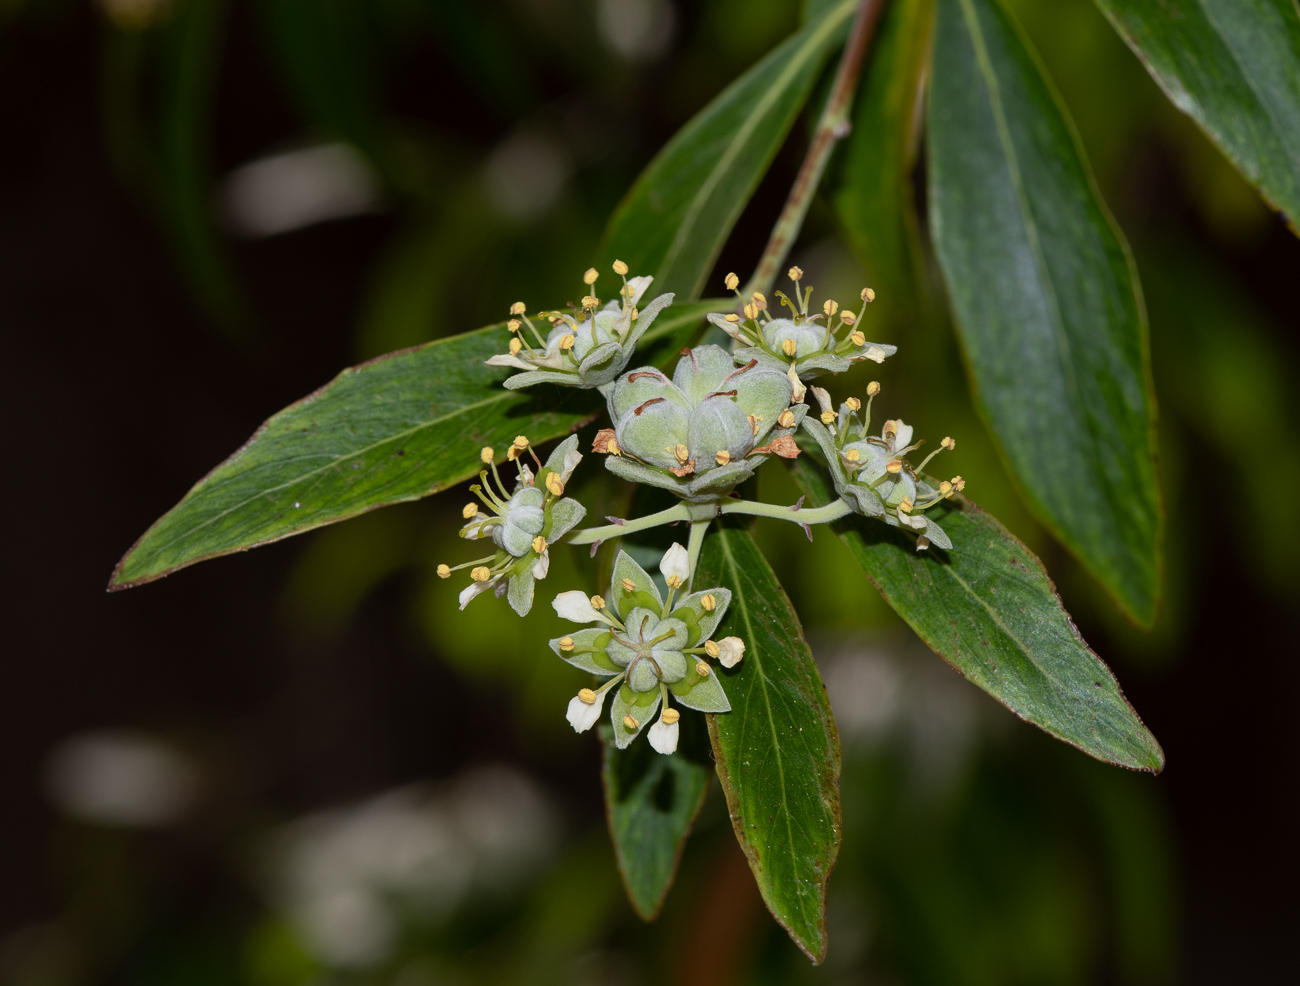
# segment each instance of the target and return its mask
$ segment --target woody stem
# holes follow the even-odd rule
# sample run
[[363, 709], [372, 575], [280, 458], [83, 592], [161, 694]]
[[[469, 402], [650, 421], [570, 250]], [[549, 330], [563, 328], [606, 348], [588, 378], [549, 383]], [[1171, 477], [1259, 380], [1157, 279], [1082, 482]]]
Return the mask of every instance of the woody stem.
[[846, 516], [853, 511], [843, 500], [837, 500], [822, 507], [802, 509], [744, 500], [733, 500], [722, 503], [721, 514], [744, 514], [786, 520], [804, 525], [808, 525], [832, 522]]
[[779, 270], [800, 230], [834, 147], [850, 130], [849, 116], [864, 57], [880, 15], [887, 0], [860, 0], [850, 34], [839, 63], [830, 94], [786, 203], [770, 235], [767, 245], [753, 276], [741, 293], [746, 299], [756, 291], [768, 293], [775, 283]]
[[691, 590], [701, 548], [712, 518], [708, 519], [696, 520], [692, 522], [688, 546], [688, 568], [689, 574], [685, 588], [688, 594]]
[[644, 517], [618, 524], [580, 529], [565, 537], [563, 542], [571, 544], [587, 544], [633, 533], [665, 524], [691, 520], [690, 512], [686, 505], [679, 504], [672, 507]]

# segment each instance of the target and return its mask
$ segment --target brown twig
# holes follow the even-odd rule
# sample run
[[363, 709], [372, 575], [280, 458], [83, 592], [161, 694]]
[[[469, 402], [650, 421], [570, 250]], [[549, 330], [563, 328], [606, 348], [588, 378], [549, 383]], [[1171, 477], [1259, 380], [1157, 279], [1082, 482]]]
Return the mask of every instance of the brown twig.
[[770, 292], [791, 246], [801, 227], [835, 144], [850, 132], [849, 115], [866, 51], [887, 0], [860, 0], [848, 40], [841, 57], [830, 94], [798, 174], [754, 274], [742, 292], [746, 298], [755, 291]]

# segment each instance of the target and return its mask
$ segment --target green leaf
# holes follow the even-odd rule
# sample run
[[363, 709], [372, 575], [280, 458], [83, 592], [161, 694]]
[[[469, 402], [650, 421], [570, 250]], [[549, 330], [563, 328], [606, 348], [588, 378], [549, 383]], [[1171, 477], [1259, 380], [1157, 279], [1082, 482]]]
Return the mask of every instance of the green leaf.
[[[1025, 720], [1101, 761], [1158, 774], [1165, 762], [1162, 749], [1125, 698], [1112, 672], [1079, 635], [1038, 558], [989, 514], [962, 497], [937, 519], [955, 544], [953, 550], [917, 552], [914, 541], [882, 523], [852, 516], [836, 526], [839, 535], [885, 599], [931, 648], [953, 668]], [[822, 473], [802, 458], [792, 467], [796, 479], [814, 504], [826, 503], [834, 498]]]
[[649, 164], [612, 217], [601, 252], [605, 265], [616, 258], [624, 260], [634, 273], [654, 273], [656, 292], [674, 291], [681, 300], [698, 298], [722, 247], [808, 97], [829, 52], [842, 42], [856, 5], [855, 0], [840, 0], [757, 63], [686, 124]]
[[[147, 583], [196, 562], [265, 544], [380, 507], [430, 495], [475, 475], [480, 470], [479, 451], [485, 445], [503, 449], [516, 435], [525, 434], [536, 444], [563, 435], [599, 414], [602, 405], [595, 392], [551, 387], [525, 394], [500, 387], [509, 371], [485, 366], [486, 358], [504, 349], [507, 334], [503, 326], [492, 326], [384, 356], [344, 371], [330, 383], [272, 417], [233, 455], [192, 488], [185, 498], [147, 531], [120, 562], [110, 581], [110, 590]], [[656, 342], [676, 353], [717, 302], [670, 308], [643, 337], [640, 353]]]
[[925, 298], [923, 287], [924, 258], [913, 200], [912, 180], [919, 140], [918, 95], [929, 56], [934, 17], [934, 0], [914, 0], [887, 6], [869, 56], [854, 109], [852, 128], [835, 166], [833, 202], [848, 241], [877, 293], [876, 309], [883, 309], [892, 322], [914, 319]]
[[1095, 0], [1173, 103], [1183, 112], [1192, 117], [1266, 199], [1289, 216], [1294, 229], [1300, 214], [1300, 12], [1291, 0]]
[[946, 279], [977, 401], [1031, 509], [1137, 622], [1153, 623], [1161, 579], [1160, 552], [1163, 518], [1154, 462], [1154, 402], [1151, 396], [1146, 322], [1131, 256], [1097, 192], [1071, 124], [1019, 29], [996, 0], [938, 0], [928, 132], [930, 218], [935, 249]]
[[746, 645], [743, 661], [732, 670], [718, 669], [733, 711], [707, 716], [714, 755], [734, 828], [769, 910], [800, 948], [817, 964], [826, 953], [825, 898], [827, 882], [840, 850], [841, 822], [838, 784], [841, 766], [839, 740], [826, 693], [795, 613], [775, 574], [747, 531], [723, 527], [705, 540], [695, 584], [726, 586], [734, 592], [731, 607], [715, 638], [738, 635]]
[[603, 756], [602, 776], [610, 834], [629, 899], [640, 918], [651, 921], [658, 915], [673, 879], [687, 837], [704, 802], [713, 768], [701, 715], [689, 712], [681, 719], [678, 751], [669, 757], [658, 754], [647, 741], [638, 741], [621, 751], [610, 741], [602, 742]]

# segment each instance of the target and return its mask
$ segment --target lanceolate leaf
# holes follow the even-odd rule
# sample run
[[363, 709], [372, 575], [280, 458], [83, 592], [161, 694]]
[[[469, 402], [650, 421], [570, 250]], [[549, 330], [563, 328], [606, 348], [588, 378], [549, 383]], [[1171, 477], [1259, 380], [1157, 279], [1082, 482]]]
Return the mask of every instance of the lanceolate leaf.
[[729, 586], [734, 598], [715, 640], [730, 635], [742, 637], [746, 647], [743, 659], [733, 670], [719, 670], [733, 711], [707, 717], [714, 753], [736, 835], [749, 860], [761, 894], [775, 918], [815, 963], [826, 954], [825, 887], [838, 855], [841, 833], [839, 792], [840, 754], [838, 736], [824, 687], [794, 611], [770, 566], [746, 530], [725, 528], [710, 534], [702, 550], [696, 584]]
[[[885, 599], [936, 653], [957, 671], [1021, 717], [1099, 760], [1135, 769], [1159, 772], [1165, 763], [1162, 749], [1123, 695], [1115, 676], [1079, 635], [1038, 558], [994, 518], [966, 499], [959, 499], [938, 519], [955, 546], [949, 551], [916, 552], [914, 541], [881, 523], [852, 517], [838, 525], [838, 533]], [[801, 458], [793, 470], [796, 478], [814, 503], [826, 503], [833, 497], [820, 471]]]
[[646, 741], [633, 742], [626, 750], [618, 750], [610, 741], [603, 742], [603, 780], [609, 828], [627, 893], [635, 910], [645, 921], [656, 918], [673, 879], [687, 836], [703, 804], [713, 769], [703, 722], [698, 714], [687, 713], [681, 720], [678, 751], [669, 757], [658, 754]]
[[653, 272], [657, 278], [656, 290], [674, 291], [683, 299], [698, 297], [723, 245], [807, 99], [829, 52], [843, 40], [857, 0], [839, 0], [746, 72], [682, 128], [647, 167], [620, 206], [607, 229], [602, 255], [606, 260], [623, 259], [633, 270]]
[[1191, 116], [1270, 202], [1287, 214], [1293, 225], [1300, 220], [1300, 13], [1294, 0], [1096, 0], [1098, 4], [1178, 109]]
[[919, 134], [918, 93], [927, 67], [934, 16], [934, 0], [911, 0], [888, 5], [871, 49], [854, 109], [852, 129], [836, 166], [833, 202], [849, 243], [865, 269], [877, 296], [876, 306], [892, 321], [914, 320], [925, 295], [922, 286], [924, 262], [911, 191]]
[[[145, 583], [199, 561], [264, 544], [390, 504], [421, 498], [468, 479], [480, 470], [479, 449], [490, 445], [503, 452], [515, 435], [524, 434], [537, 443], [568, 433], [597, 414], [603, 406], [595, 392], [545, 387], [519, 393], [499, 386], [510, 371], [485, 366], [486, 358], [504, 349], [508, 336], [503, 326], [493, 326], [390, 354], [346, 370], [326, 386], [268, 419], [244, 446], [202, 480], [134, 545], [112, 574], [111, 590]], [[684, 343], [713, 306], [704, 303], [668, 309], [642, 339], [642, 353], [653, 343]]]
[[938, 0], [928, 136], [930, 218], [935, 249], [946, 280], [977, 399], [1015, 477], [1034, 511], [1135, 620], [1149, 625], [1154, 619], [1160, 580], [1161, 507], [1154, 464], [1154, 406], [1150, 390], [1145, 316], [1130, 255], [1098, 196], [1070, 123], [1025, 41], [997, 0]]

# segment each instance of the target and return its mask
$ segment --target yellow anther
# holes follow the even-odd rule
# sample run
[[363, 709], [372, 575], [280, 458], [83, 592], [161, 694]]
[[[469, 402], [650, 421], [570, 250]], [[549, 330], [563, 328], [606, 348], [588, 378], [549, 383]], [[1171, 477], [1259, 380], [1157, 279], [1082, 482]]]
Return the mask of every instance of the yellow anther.
[[593, 595], [590, 601], [593, 608], [599, 611], [605, 609], [605, 602], [602, 596], [597, 595]]
[[714, 612], [716, 608], [716, 599], [714, 595], [710, 593], [706, 593], [700, 600], [701, 605], [706, 612]]
[[727, 290], [734, 291], [736, 290], [739, 284], [738, 276], [733, 272], [727, 274], [724, 281]]
[[869, 397], [874, 397], [880, 393], [881, 387], [877, 381], [871, 381], [868, 385], [866, 391]]
[[713, 658], [717, 658], [720, 652], [719, 646], [714, 640], [710, 640], [705, 643], [704, 647], [707, 655]]
[[717, 451], [715, 458], [719, 465], [725, 465], [731, 461], [731, 453], [726, 449]]
[[754, 292], [752, 296], [752, 301], [760, 311], [768, 309], [768, 303], [765, 295], [760, 292]]
[[896, 474], [900, 473], [903, 467], [902, 460], [895, 459], [888, 462], [886, 466], [887, 473]]
[[462, 517], [467, 520], [476, 516], [479, 511], [478, 504], [471, 502], [466, 504], [462, 511]]
[[557, 497], [561, 496], [564, 492], [565, 488], [557, 473], [552, 472], [547, 475], [545, 483], [548, 492]]
[[778, 419], [778, 424], [783, 428], [790, 428], [794, 426], [795, 422], [795, 418], [793, 412], [788, 408], [781, 413]]
[[851, 411], [856, 412], [861, 408], [861, 401], [854, 397], [850, 397], [846, 399], [845, 404]]
[[855, 448], [848, 450], [845, 454], [846, 460], [850, 462], [859, 462], [861, 458], [861, 455], [859, 450]]
[[955, 447], [955, 440], [949, 436], [942, 439], [940, 445], [942, 449], [949, 450], [953, 450]]
[[525, 305], [522, 301], [512, 304], [510, 311], [510, 315], [521, 315], [525, 313], [526, 309]]
[[897, 435], [897, 423], [893, 418], [885, 422], [882, 429], [882, 435], [892, 440]]
[[759, 310], [757, 306], [751, 302], [744, 305], [743, 312], [747, 319], [752, 320], [758, 319], [757, 318]]
[[724, 316], [724, 320], [728, 322], [734, 323], [738, 323], [740, 321], [739, 317], [734, 313], [729, 313]]
[[863, 289], [860, 295], [861, 299], [869, 303], [873, 302], [876, 295], [873, 289], [869, 287]]
[[482, 447], [480, 454], [480, 460], [485, 464], [490, 464], [494, 458], [494, 450], [490, 447]]
[[546, 550], [547, 544], [545, 537], [541, 535], [537, 535], [532, 542], [532, 548], [534, 552], [540, 555]]
[[572, 334], [565, 334], [558, 340], [558, 349], [566, 351], [572, 349], [575, 341], [575, 336]]
[[678, 589], [682, 584], [682, 578], [678, 575], [674, 574], [668, 576], [665, 581], [667, 586], [671, 589]]
[[608, 454], [617, 456], [621, 454], [619, 447], [615, 438], [612, 437], [607, 441], [606, 452]]
[[865, 335], [860, 331], [853, 331], [850, 336], [850, 342], [855, 346], [860, 347], [866, 344], [866, 340]]
[[516, 460], [519, 454], [519, 450], [513, 445], [508, 446], [506, 454], [507, 461], [512, 462]]
[[575, 643], [574, 639], [570, 636], [564, 636], [559, 641], [559, 646], [562, 651], [571, 651], [574, 649]]
[[639, 317], [639, 310], [635, 307], [633, 307], [630, 315], [631, 321], [636, 321]]
[[847, 310], [842, 312], [840, 316], [843, 323], [849, 325], [853, 325], [857, 319], [853, 312]]
[[793, 266], [788, 270], [788, 275], [791, 280], [797, 282], [801, 279], [804, 273], [798, 266]]
[[823, 312], [828, 318], [834, 316], [839, 309], [837, 302], [828, 299], [823, 305]]
[[517, 332], [520, 330], [522, 323], [517, 319], [512, 319], [507, 322], [508, 331]]
[[629, 714], [624, 716], [623, 720], [623, 724], [626, 729], [636, 731], [640, 726], [639, 721]]
[[763, 417], [751, 414], [746, 416], [754, 435], [757, 436], [759, 429], [759, 423]]
[[513, 442], [514, 447], [520, 450], [527, 449], [530, 443], [528, 438], [523, 435], [517, 435]]
[[578, 694], [579, 700], [588, 705], [594, 704], [596, 697], [596, 693], [591, 688], [581, 688]]
[[824, 425], [830, 425], [836, 421], [837, 415], [835, 411], [831, 410], [827, 410], [820, 414], [820, 419]]
[[695, 670], [700, 677], [707, 677], [711, 671], [709, 667], [704, 661], [698, 661]]
[[622, 578], [621, 583], [622, 587], [625, 591], [630, 593], [636, 590], [635, 582], [629, 578]]
[[582, 307], [585, 309], [593, 309], [597, 307], [600, 300], [593, 296], [589, 295], [582, 298]]
[[913, 500], [909, 497], [905, 497], [899, 504], [899, 509], [905, 513], [910, 513], [914, 506]]
[[666, 724], [671, 725], [679, 721], [681, 717], [679, 710], [671, 708], [666, 708], [661, 715], [661, 720]]
[[625, 284], [620, 290], [620, 295], [630, 299], [635, 295], [636, 291], [635, 286], [631, 284]]
[[488, 581], [491, 576], [490, 570], [485, 566], [479, 566], [471, 569], [471, 577], [474, 581], [482, 583]]
[[509, 345], [509, 351], [511, 355], [518, 355], [522, 348], [522, 344], [520, 338], [511, 338]]
[[436, 570], [439, 577], [444, 579], [449, 577], [451, 573], [450, 567], [445, 564], [439, 564]]
[[599, 276], [598, 271], [594, 268], [590, 268], [584, 273], [583, 278], [584, 284], [591, 285], [595, 283]]
[[951, 481], [954, 488], [959, 492], [965, 489], [965, 480], [960, 476], [954, 476]]
[[948, 481], [942, 481], [939, 485], [939, 492], [942, 497], [949, 498], [954, 491], [954, 487], [952, 483]]
[[613, 264], [613, 272], [620, 276], [626, 276], [629, 271], [628, 265], [624, 262], [620, 260], [615, 260]]
[[689, 460], [689, 450], [685, 445], [678, 443], [673, 449], [673, 455], [678, 462], [684, 464]]
[[782, 350], [786, 356], [791, 357], [795, 356], [797, 348], [797, 342], [793, 339], [785, 339], [782, 344]]

